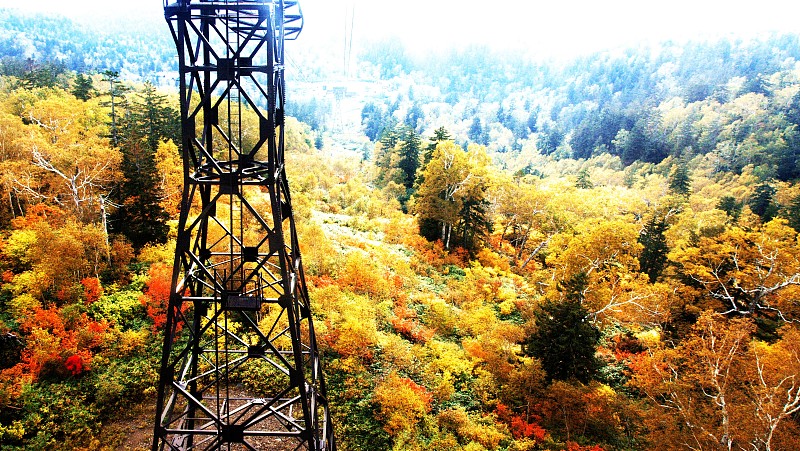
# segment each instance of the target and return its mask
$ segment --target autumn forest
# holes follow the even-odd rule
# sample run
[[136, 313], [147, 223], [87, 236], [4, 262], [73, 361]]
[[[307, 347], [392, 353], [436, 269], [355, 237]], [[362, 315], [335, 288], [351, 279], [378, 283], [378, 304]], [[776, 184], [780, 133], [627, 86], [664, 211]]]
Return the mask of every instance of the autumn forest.
[[[288, 178], [339, 447], [343, 450], [586, 451], [639, 450], [800, 450], [800, 35], [745, 41], [694, 42], [595, 54], [564, 63], [536, 63], [478, 48], [428, 58], [411, 55], [395, 42], [376, 42], [361, 52], [358, 79], [389, 88], [359, 99], [358, 145], [343, 146], [335, 124], [336, 100], [292, 94], [292, 76], [287, 72], [289, 116], [285, 123]], [[58, 25], [70, 38], [29, 40], [52, 19], [0, 12], [0, 219], [0, 450], [148, 449], [183, 177], [176, 88], [154, 74], [172, 62], [160, 41], [151, 43], [146, 57], [135, 53], [136, 36], [101, 54], [73, 24]], [[236, 382], [251, 391], [270, 383], [269, 373], [252, 370]], [[256, 134], [257, 117], [244, 111], [243, 128]]]

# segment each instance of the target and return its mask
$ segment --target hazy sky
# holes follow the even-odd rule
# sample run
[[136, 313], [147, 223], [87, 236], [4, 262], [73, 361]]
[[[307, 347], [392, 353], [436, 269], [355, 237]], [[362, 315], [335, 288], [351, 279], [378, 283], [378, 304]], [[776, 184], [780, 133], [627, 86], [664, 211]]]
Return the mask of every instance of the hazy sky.
[[[356, 46], [367, 37], [398, 37], [413, 49], [441, 48], [453, 45], [485, 43], [494, 47], [525, 48], [538, 56], [571, 55], [640, 42], [738, 34], [746, 37], [756, 33], [775, 31], [800, 33], [800, 0], [673, 0], [667, 1], [645, 0], [481, 0], [300, 0], [306, 20], [304, 34], [341, 41], [351, 22]], [[162, 0], [131, 0], [127, 2], [116, 0], [0, 0], [0, 6], [32, 11], [61, 13], [86, 20], [96, 14], [106, 18], [162, 18]]]

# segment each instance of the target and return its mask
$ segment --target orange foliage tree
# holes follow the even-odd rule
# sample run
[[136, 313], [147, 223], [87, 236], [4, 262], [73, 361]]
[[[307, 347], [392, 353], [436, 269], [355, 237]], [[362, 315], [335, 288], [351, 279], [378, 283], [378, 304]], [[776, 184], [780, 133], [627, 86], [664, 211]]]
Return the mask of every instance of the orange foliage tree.
[[396, 372], [392, 372], [376, 386], [373, 398], [378, 407], [377, 414], [384, 424], [384, 428], [391, 436], [396, 436], [405, 431], [413, 430], [422, 419], [431, 410], [432, 397], [425, 387], [419, 385], [407, 377], [400, 376]]
[[796, 425], [785, 420], [800, 410], [800, 334], [793, 328], [784, 329], [782, 339], [772, 345], [751, 339], [755, 328], [752, 321], [744, 318], [729, 319], [706, 311], [693, 327], [690, 336], [674, 348], [658, 348], [642, 354], [632, 362], [633, 375], [630, 383], [645, 394], [653, 406], [648, 419], [656, 440], [666, 449], [716, 449], [721, 446], [725, 449], [741, 448], [762, 450], [781, 449], [796, 449], [799, 444]]
[[20, 329], [26, 338], [27, 345], [22, 354], [22, 362], [18, 365], [23, 374], [29, 374], [33, 381], [45, 377], [65, 377], [69, 375], [76, 376], [90, 369], [93, 354], [103, 348], [106, 343], [106, 334], [110, 326], [104, 321], [99, 322], [89, 319], [85, 313], [76, 313], [75, 309], [70, 307], [44, 309], [37, 307], [20, 325]]
[[[168, 302], [169, 303], [171, 288], [172, 268], [162, 263], [157, 263], [152, 265], [148, 272], [148, 282], [143, 294], [140, 297], [140, 301], [147, 311], [147, 313], [153, 322], [153, 329], [157, 331], [162, 329], [166, 322]], [[184, 312], [189, 307], [187, 303], [183, 308]]]

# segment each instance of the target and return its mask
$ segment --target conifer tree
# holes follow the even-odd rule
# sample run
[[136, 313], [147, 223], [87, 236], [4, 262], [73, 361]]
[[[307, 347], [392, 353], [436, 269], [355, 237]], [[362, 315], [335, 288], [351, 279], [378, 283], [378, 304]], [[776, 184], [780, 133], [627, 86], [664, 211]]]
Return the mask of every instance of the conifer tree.
[[422, 125], [424, 122], [424, 114], [418, 103], [415, 102], [409, 110], [407, 114], [406, 122], [408, 126], [415, 130], [421, 130]]
[[116, 188], [112, 195], [118, 207], [110, 216], [109, 220], [112, 231], [124, 235], [137, 250], [149, 242], [162, 243], [166, 241], [169, 228], [166, 222], [169, 218], [167, 213], [160, 204], [160, 198], [158, 194], [158, 174], [154, 158], [154, 153], [147, 150], [141, 142], [131, 142], [122, 146], [123, 156], [121, 167], [124, 179]]
[[794, 197], [787, 208], [787, 216], [789, 225], [797, 231], [800, 232], [800, 194], [799, 196]]
[[480, 119], [476, 116], [471, 124], [468, 131], [468, 136], [471, 141], [475, 143], [482, 144], [486, 144], [486, 139], [484, 138], [489, 136], [485, 131]]
[[390, 126], [386, 127], [381, 133], [379, 141], [384, 149], [393, 149], [397, 143], [399, 139], [399, 134], [395, 123]]
[[597, 371], [598, 363], [595, 357], [595, 352], [600, 336], [600, 331], [588, 321], [588, 310], [581, 304], [588, 284], [588, 276], [584, 273], [578, 273], [557, 286], [564, 299], [558, 300], [547, 299], [534, 313], [535, 329], [523, 345], [523, 352], [538, 359], [549, 380], [564, 380], [575, 379], [584, 383], [589, 382]]
[[121, 167], [124, 178], [117, 186], [113, 194], [114, 201], [119, 206], [110, 216], [110, 224], [113, 231], [122, 234], [130, 240], [134, 247], [138, 249], [150, 242], [162, 243], [166, 241], [169, 228], [166, 222], [170, 217], [160, 204], [159, 187], [159, 176], [155, 161], [155, 152], [160, 141], [171, 139], [175, 129], [170, 116], [175, 112], [166, 105], [166, 98], [158, 94], [150, 83], [146, 83], [139, 102], [134, 102], [123, 121], [122, 133], [120, 137], [120, 145], [123, 156]]
[[20, 78], [22, 85], [28, 89], [39, 88], [53, 88], [59, 85], [59, 76], [65, 72], [66, 68], [64, 64], [60, 62], [53, 62], [47, 61], [39, 63], [29, 59], [28, 62], [28, 70], [23, 73]]
[[382, 132], [379, 140], [375, 147], [373, 158], [374, 163], [378, 170], [375, 182], [378, 187], [383, 188], [391, 181], [393, 181], [394, 171], [393, 172], [395, 160], [394, 157], [397, 144], [399, 140], [399, 134], [396, 128], [394, 126], [385, 128]]
[[667, 255], [669, 250], [664, 232], [669, 228], [666, 219], [655, 214], [647, 223], [641, 233], [638, 240], [643, 246], [642, 252], [639, 258], [640, 271], [647, 274], [651, 283], [655, 283], [665, 268], [667, 261]]
[[385, 130], [387, 122], [387, 118], [383, 106], [370, 102], [365, 105], [362, 109], [361, 116], [362, 125], [364, 128], [364, 134], [373, 142], [379, 139], [383, 130]]
[[457, 229], [457, 233], [461, 239], [462, 247], [468, 250], [472, 253], [476, 252], [492, 231], [493, 225], [489, 215], [489, 211], [491, 204], [483, 197], [476, 198], [468, 198], [464, 200], [461, 210], [459, 213], [460, 220]]
[[681, 161], [673, 167], [672, 171], [669, 178], [669, 187], [670, 191], [677, 195], [684, 196], [688, 196], [691, 189], [691, 182], [688, 169], [686, 163]]
[[592, 189], [594, 186], [591, 180], [587, 169], [583, 168], [578, 174], [575, 186], [579, 189]]
[[169, 106], [165, 95], [157, 93], [156, 88], [149, 82], [146, 82], [139, 96], [141, 100], [135, 103], [132, 114], [139, 116], [134, 119], [144, 127], [144, 138], [149, 148], [153, 153], [157, 148], [159, 142], [163, 140], [171, 140], [177, 144], [181, 143], [178, 120], [179, 115], [177, 111]]
[[77, 73], [75, 80], [75, 86], [73, 87], [72, 94], [77, 98], [81, 100], [86, 101], [90, 99], [93, 95], [94, 88], [93, 85], [92, 78], [81, 73]]
[[767, 182], [764, 182], [756, 187], [753, 196], [748, 204], [752, 212], [760, 217], [763, 222], [767, 222], [774, 218], [778, 212], [778, 208], [774, 201], [776, 189]]
[[408, 191], [413, 188], [420, 165], [420, 158], [421, 140], [412, 127], [406, 126], [401, 129], [400, 134], [398, 168], [403, 171], [403, 184]]
[[731, 196], [722, 196], [716, 206], [716, 208], [726, 213], [730, 217], [732, 222], [737, 222], [741, 213], [742, 207], [743, 207], [742, 203], [737, 201], [735, 197]]
[[107, 95], [111, 97], [109, 101], [100, 104], [111, 108], [111, 138], [113, 146], [119, 146], [119, 141], [118, 130], [119, 116], [118, 111], [128, 108], [127, 101], [124, 95], [131, 90], [119, 81], [119, 72], [111, 70], [102, 71], [103, 81], [109, 82], [109, 90]]
[[446, 141], [452, 140], [452, 138], [446, 129], [442, 126], [434, 131], [434, 135], [430, 138], [430, 142], [425, 148], [423, 155], [422, 167], [426, 166], [430, 161], [432, 157], [434, 151], [438, 143]]

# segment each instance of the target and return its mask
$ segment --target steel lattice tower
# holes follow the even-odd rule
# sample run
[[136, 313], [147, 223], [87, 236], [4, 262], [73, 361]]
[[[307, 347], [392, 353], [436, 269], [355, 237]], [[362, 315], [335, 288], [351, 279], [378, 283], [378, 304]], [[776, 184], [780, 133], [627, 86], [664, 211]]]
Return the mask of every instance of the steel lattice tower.
[[184, 183], [170, 300], [168, 306], [152, 449], [192, 450], [245, 449], [331, 451], [336, 449], [325, 394], [325, 385], [315, 338], [284, 163], [284, 40], [294, 39], [302, 29], [302, 16], [297, 0], [180, 0], [164, 4], [165, 15], [178, 50]]

